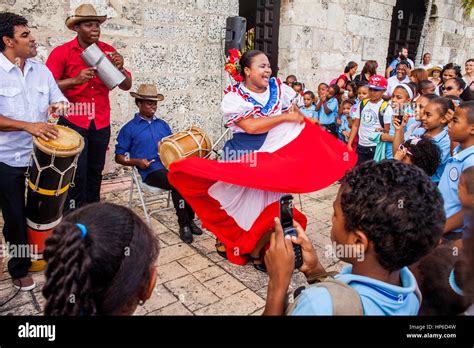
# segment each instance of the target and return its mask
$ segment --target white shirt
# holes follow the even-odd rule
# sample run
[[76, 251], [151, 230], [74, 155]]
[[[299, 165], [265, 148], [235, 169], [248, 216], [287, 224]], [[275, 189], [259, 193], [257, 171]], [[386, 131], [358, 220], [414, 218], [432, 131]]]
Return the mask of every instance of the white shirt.
[[[30, 122], [47, 122], [48, 113], [48, 108], [50, 104], [67, 100], [62, 93], [56, 83], [51, 72], [44, 64], [31, 59], [26, 60], [24, 68], [24, 72], [16, 65], [11, 62], [0, 52], [0, 115], [19, 121]], [[0, 162], [1, 162], [13, 167], [25, 167], [28, 165], [32, 149], [32, 136], [28, 133], [24, 131], [16, 131], [8, 132], [0, 131]]]
[[425, 69], [423, 70], [428, 70], [432, 68], [433, 68], [433, 64], [430, 63], [426, 65], [422, 64], [421, 64], [416, 68]]
[[386, 93], [386, 95], [391, 96], [392, 96], [393, 92], [397, 85], [404, 83], [409, 83], [410, 81], [409, 77], [407, 75], [402, 81], [398, 80], [397, 76], [396, 75], [391, 77], [386, 81], [388, 81], [388, 85]]
[[[368, 139], [372, 134], [376, 132], [377, 129], [382, 128], [379, 119], [379, 111], [381, 106], [383, 102], [383, 98], [375, 104], [369, 101], [364, 107], [361, 116], [360, 110], [363, 103], [361, 102], [357, 108], [355, 115], [355, 119], [360, 119], [359, 134], [359, 143], [361, 146], [368, 147], [376, 146], [378, 144]], [[383, 118], [384, 124], [389, 124], [392, 122], [393, 110], [389, 104], [385, 109]]]
[[[224, 97], [221, 104], [221, 110], [226, 123], [233, 133], [244, 133], [245, 131], [236, 125], [233, 121], [237, 122], [242, 119], [249, 117], [257, 118], [263, 115], [255, 111], [255, 106], [251, 102], [247, 101], [236, 91], [229, 91]], [[270, 87], [263, 93], [256, 93], [249, 90], [242, 83], [240, 86], [243, 92], [251, 97], [263, 106], [273, 106], [269, 108], [270, 112], [262, 116], [268, 117], [280, 115], [284, 111], [290, 107], [292, 103], [296, 103], [296, 97], [298, 96], [294, 90], [290, 87], [278, 80], [273, 80], [278, 82], [281, 90], [281, 96], [273, 101], [270, 101], [271, 96]]]

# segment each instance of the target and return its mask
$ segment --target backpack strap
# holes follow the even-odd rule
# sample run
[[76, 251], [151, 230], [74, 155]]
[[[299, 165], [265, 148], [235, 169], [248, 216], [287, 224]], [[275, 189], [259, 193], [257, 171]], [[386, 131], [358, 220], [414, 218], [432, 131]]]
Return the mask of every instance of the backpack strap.
[[[307, 289], [315, 287], [324, 288], [328, 291], [332, 300], [333, 315], [338, 316], [347, 315], [364, 316], [364, 311], [360, 297], [357, 291], [347, 284], [333, 278], [327, 278], [325, 281], [313, 284], [305, 288]], [[299, 302], [300, 296], [296, 296], [292, 301], [290, 300], [287, 306], [286, 315], [291, 315]]]
[[389, 105], [387, 101], [383, 101], [379, 110], [379, 122], [382, 128], [386, 127], [385, 126], [384, 121], [384, 117], [385, 111], [388, 106]]

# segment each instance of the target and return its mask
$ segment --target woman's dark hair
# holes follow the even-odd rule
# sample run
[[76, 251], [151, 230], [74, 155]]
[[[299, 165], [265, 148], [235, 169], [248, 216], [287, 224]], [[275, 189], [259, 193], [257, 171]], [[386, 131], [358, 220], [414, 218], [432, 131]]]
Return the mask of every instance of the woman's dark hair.
[[359, 66], [358, 65], [356, 62], [352, 61], [350, 61], [346, 66], [344, 70], [344, 72], [345, 74], [349, 72], [349, 71], [355, 67]]
[[294, 82], [292, 87], [302, 87], [300, 88], [304, 89], [304, 87], [302, 83], [300, 82]]
[[[81, 208], [69, 214], [55, 229], [52, 235], [46, 242], [44, 257], [48, 264], [45, 274], [46, 280], [42, 293], [46, 299], [45, 315], [112, 315], [122, 309], [136, 305], [141, 292], [150, 282], [152, 269], [159, 252], [159, 244], [149, 227], [133, 212], [128, 208], [109, 203], [96, 203]], [[78, 223], [84, 225], [88, 233], [83, 238], [81, 230], [75, 225]]]
[[246, 67], [250, 68], [254, 58], [257, 56], [261, 55], [265, 55], [265, 53], [261, 51], [257, 50], [251, 50], [245, 52], [240, 59], [241, 70], [241, 74], [244, 79], [246, 78], [244, 70]]
[[14, 38], [14, 30], [15, 26], [27, 26], [29, 22], [25, 18], [19, 15], [13, 13], [7, 12], [2, 12], [0, 15], [0, 52], [3, 52], [5, 49], [5, 45], [3, 41], [3, 37], [6, 36], [10, 38]]
[[371, 76], [375, 75], [377, 73], [376, 71], [378, 67], [378, 65], [377, 61], [373, 60], [369, 60], [365, 62], [365, 63], [361, 73], [362, 76], [368, 73]]
[[417, 279], [423, 298], [418, 315], [424, 316], [429, 315], [458, 315], [465, 311], [469, 305], [468, 299], [455, 293], [449, 283], [449, 277], [451, 272], [455, 266], [461, 259], [461, 255], [450, 246], [446, 245], [436, 247], [431, 253], [420, 260], [420, 262], [413, 266], [414, 273], [418, 275]]
[[324, 83], [320, 83], [318, 86], [318, 90], [321, 86], [327, 86], [325, 87], [329, 88], [329, 85], [328, 84], [323, 82]]
[[347, 99], [343, 101], [342, 101], [340, 105], [340, 107], [342, 107], [346, 104], [350, 105], [351, 106], [352, 106], [356, 103], [352, 100]]
[[461, 68], [459, 65], [453, 63], [449, 63], [444, 66], [442, 71], [441, 72], [441, 79], [443, 83], [445, 82], [443, 78], [443, 75], [446, 70], [454, 70], [456, 74], [456, 77], [462, 77]]
[[315, 96], [314, 92], [310, 91], [307, 91], [303, 94], [305, 95], [309, 95], [311, 98], [312, 99], [316, 98], [315, 97]]
[[441, 154], [439, 149], [437, 145], [433, 143], [429, 138], [423, 138], [417, 142], [413, 142], [412, 140], [405, 141], [404, 146], [413, 154], [410, 157], [414, 165], [420, 168], [430, 177], [434, 175], [441, 162]]
[[412, 264], [420, 259], [433, 249], [440, 239], [442, 235], [446, 219], [443, 207], [443, 199], [437, 187], [431, 180], [420, 168], [397, 161], [385, 160], [379, 162], [369, 161], [357, 166], [344, 177], [341, 184], [341, 204], [347, 231], [363, 231], [373, 246], [377, 259], [382, 267], [391, 272]]
[[460, 77], [454, 77], [444, 82], [452, 81], [454, 82], [458, 89], [463, 91], [460, 96], [460, 99], [463, 101], [468, 101], [472, 100], [472, 97], [470, 89], [466, 88], [466, 83], [464, 79]]

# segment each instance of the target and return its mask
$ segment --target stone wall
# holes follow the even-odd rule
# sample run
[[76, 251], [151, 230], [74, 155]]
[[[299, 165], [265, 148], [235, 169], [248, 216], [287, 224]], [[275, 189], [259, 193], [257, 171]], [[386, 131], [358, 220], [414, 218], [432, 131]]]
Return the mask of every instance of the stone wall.
[[[305, 82], [307, 88], [315, 90], [319, 82], [329, 82], [343, 72], [344, 66], [351, 60], [358, 62], [360, 72], [365, 61], [371, 59], [377, 60], [380, 66], [378, 73], [384, 72], [389, 43], [392, 14], [397, 0], [282, 0], [280, 28], [280, 38], [279, 63], [281, 76], [296, 74], [299, 80]], [[431, 20], [424, 51], [433, 53], [433, 63], [445, 63], [453, 61], [463, 66], [466, 59], [474, 57], [474, 11], [469, 21], [463, 18], [464, 11], [460, 5], [460, 0], [434, 0], [435, 4], [438, 8], [438, 17]]]
[[[45, 61], [49, 52], [55, 47], [74, 38], [75, 33], [67, 29], [64, 24], [65, 19], [80, 3], [92, 3], [100, 14], [107, 14], [109, 19], [102, 26], [101, 40], [114, 46], [125, 58], [125, 66], [133, 73], [134, 81], [132, 90], [136, 90], [141, 82], [155, 83], [166, 98], [159, 106], [158, 114], [169, 123], [173, 130], [181, 130], [192, 125], [198, 125], [216, 140], [222, 129], [222, 119], [219, 108], [223, 90], [227, 82], [223, 73], [223, 56], [222, 39], [224, 35], [225, 21], [228, 16], [238, 15], [238, 0], [232, 0], [90, 0], [86, 1], [70, 0], [1, 0], [0, 11], [8, 10], [23, 15], [27, 18], [39, 45], [39, 60]], [[112, 118], [113, 133], [105, 173], [117, 172], [117, 167], [112, 160], [117, 130], [136, 112], [135, 104], [128, 92], [121, 92], [118, 88], [111, 92]]]
[[448, 62], [454, 62], [464, 67], [464, 62], [468, 59], [474, 57], [474, 10], [468, 20], [463, 17], [464, 11], [459, 5], [460, 1], [456, 0], [435, 0], [434, 3], [437, 8], [437, 15], [432, 17], [430, 20], [428, 39], [426, 43], [424, 51], [432, 53], [433, 61], [436, 65]]
[[315, 90], [319, 82], [328, 82], [342, 73], [345, 66], [351, 60], [360, 63], [365, 60], [374, 59], [380, 63], [386, 60], [390, 31], [392, 13], [396, 0], [373, 1], [365, 0], [282, 0], [279, 49], [280, 75], [285, 76], [290, 73], [296, 74], [299, 80], [305, 82], [307, 88]]

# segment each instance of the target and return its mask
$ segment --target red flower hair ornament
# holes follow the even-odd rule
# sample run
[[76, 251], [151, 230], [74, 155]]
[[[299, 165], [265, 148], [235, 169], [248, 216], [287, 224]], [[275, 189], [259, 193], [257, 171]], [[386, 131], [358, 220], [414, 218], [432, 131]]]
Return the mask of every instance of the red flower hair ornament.
[[242, 57], [242, 53], [239, 50], [235, 49], [230, 49], [229, 52], [229, 57], [226, 64], [225, 65], [225, 71], [227, 71], [234, 81], [239, 82], [243, 82], [242, 69], [240, 63], [240, 58]]

